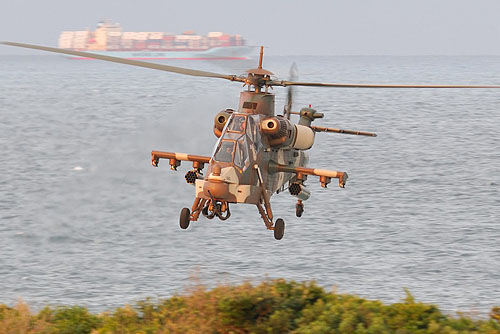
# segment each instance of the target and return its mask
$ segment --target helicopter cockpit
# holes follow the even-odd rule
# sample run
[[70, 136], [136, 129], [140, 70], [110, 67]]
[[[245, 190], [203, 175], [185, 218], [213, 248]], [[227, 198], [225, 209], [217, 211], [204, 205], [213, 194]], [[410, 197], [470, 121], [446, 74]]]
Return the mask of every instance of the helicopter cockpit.
[[215, 152], [213, 156], [213, 160], [223, 163], [233, 163], [238, 169], [241, 172], [245, 171], [256, 158], [258, 150], [261, 149], [260, 131], [258, 127], [259, 121], [259, 115], [233, 114], [230, 117], [216, 146]]

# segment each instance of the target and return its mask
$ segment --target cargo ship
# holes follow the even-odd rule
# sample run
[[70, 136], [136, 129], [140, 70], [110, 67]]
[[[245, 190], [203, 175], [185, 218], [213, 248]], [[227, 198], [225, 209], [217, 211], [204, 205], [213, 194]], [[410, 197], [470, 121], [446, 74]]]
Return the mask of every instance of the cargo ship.
[[[107, 20], [98, 23], [96, 30], [92, 31], [88, 29], [84, 31], [64, 31], [59, 35], [58, 47], [64, 49], [87, 52], [130, 59], [191, 59], [195, 60], [212, 59], [247, 59], [255, 47], [246, 45], [246, 41], [238, 34], [232, 35], [221, 32], [210, 32], [206, 35], [198, 35], [193, 31], [187, 31], [179, 35], [163, 32], [123, 32], [120, 24]], [[82, 57], [75, 57], [70, 58], [85, 59]]]

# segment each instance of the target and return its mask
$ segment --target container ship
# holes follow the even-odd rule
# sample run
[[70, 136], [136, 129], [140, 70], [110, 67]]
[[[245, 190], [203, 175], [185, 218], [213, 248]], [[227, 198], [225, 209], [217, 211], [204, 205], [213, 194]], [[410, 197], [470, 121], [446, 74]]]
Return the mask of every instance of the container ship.
[[[163, 32], [123, 32], [120, 24], [107, 20], [98, 23], [96, 30], [92, 32], [88, 29], [84, 31], [64, 31], [60, 34], [58, 42], [59, 48], [78, 51], [82, 51], [130, 59], [195, 59], [199, 60], [210, 59], [247, 59], [254, 47], [246, 45], [245, 40], [238, 34], [232, 35], [221, 32], [210, 32], [206, 35], [198, 35], [193, 31], [187, 31], [179, 35]], [[84, 58], [71, 56], [71, 58]]]

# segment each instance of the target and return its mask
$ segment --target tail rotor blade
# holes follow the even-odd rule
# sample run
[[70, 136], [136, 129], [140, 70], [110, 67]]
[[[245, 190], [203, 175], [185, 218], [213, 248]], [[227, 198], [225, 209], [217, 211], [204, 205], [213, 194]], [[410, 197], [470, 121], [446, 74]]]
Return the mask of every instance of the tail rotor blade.
[[[292, 113], [293, 99], [294, 87], [290, 85], [287, 89], [287, 102], [285, 115], [289, 120]], [[295, 62], [293, 62], [290, 68], [289, 73], [289, 77], [291, 81], [294, 81], [298, 79], [298, 68]]]

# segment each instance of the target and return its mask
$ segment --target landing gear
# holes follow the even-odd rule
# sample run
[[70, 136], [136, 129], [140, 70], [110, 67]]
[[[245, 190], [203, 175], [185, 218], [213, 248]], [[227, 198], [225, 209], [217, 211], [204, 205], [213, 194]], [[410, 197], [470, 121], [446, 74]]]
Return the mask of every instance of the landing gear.
[[298, 200], [296, 206], [296, 215], [297, 217], [301, 217], [304, 211], [304, 206], [302, 202], [302, 200]]
[[273, 230], [275, 239], [277, 240], [281, 240], [282, 239], [284, 235], [285, 225], [284, 220], [280, 218], [276, 219], [275, 223], [273, 225], [272, 220], [272, 216], [269, 215], [270, 210], [266, 210], [269, 208], [267, 206], [265, 210], [260, 203], [259, 204], [258, 202], [257, 207], [262, 218], [268, 230]]
[[213, 216], [210, 218], [207, 216], [209, 215], [208, 210], [208, 206], [204, 206], [201, 212], [203, 215], [204, 216], [210, 219], [212, 219], [213, 217]]
[[231, 213], [229, 209], [229, 203], [224, 201], [215, 201], [204, 199], [199, 198], [195, 198], [192, 208], [192, 212], [187, 208], [182, 208], [180, 215], [179, 222], [181, 229], [187, 229], [189, 226], [191, 221], [197, 221], [200, 214], [202, 214], [209, 219], [214, 219], [212, 218], [217, 217], [221, 220], [226, 220], [230, 217]]
[[[192, 213], [189, 208], [182, 208], [180, 215], [179, 222], [181, 229], [187, 229], [189, 226], [191, 221], [197, 221], [200, 214], [211, 220], [216, 217], [223, 221], [229, 219], [231, 215], [228, 202], [217, 200], [213, 198], [209, 199], [195, 198], [192, 208]], [[284, 236], [285, 226], [284, 220], [280, 218], [276, 219], [274, 223], [271, 208], [269, 201], [262, 201], [256, 205], [263, 220], [268, 230], [272, 230], [274, 234], [274, 238], [277, 240], [281, 240]], [[300, 200], [297, 204], [300, 210], [303, 211], [302, 204]], [[263, 207], [262, 202], [267, 202]]]
[[182, 229], [186, 229], [189, 227], [190, 221], [190, 210], [187, 208], [183, 208], [181, 211], [179, 222], [180, 222], [180, 226]]
[[279, 218], [280, 219], [277, 219], [274, 225], [274, 237], [276, 240], [280, 240], [283, 238], [285, 229], [285, 224], [283, 219]]
[[208, 219], [213, 219], [216, 215], [220, 220], [224, 221], [231, 217], [231, 213], [229, 209], [229, 203], [225, 202], [218, 202], [220, 201], [215, 202], [215, 205], [211, 200], [208, 204], [201, 209], [201, 213]]

